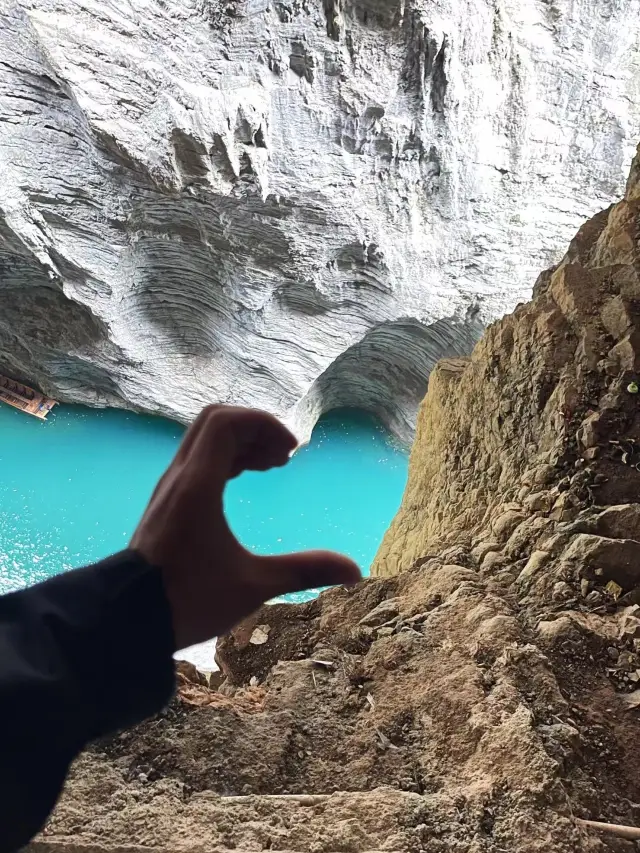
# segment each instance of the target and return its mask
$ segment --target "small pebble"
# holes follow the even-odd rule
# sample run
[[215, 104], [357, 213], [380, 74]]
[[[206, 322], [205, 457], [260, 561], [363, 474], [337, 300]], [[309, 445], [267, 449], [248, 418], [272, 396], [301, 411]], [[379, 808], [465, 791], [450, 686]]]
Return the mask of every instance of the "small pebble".
[[615, 661], [617, 660], [619, 656], [619, 652], [617, 648], [613, 647], [608, 647], [607, 649], [607, 653], [609, 657], [611, 660]]

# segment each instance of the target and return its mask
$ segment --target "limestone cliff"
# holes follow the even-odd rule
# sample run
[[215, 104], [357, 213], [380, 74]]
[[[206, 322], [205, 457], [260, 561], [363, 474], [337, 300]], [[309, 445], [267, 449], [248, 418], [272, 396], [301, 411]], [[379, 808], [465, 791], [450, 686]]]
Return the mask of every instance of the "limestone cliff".
[[58, 399], [139, 408], [188, 421], [205, 403], [220, 401], [266, 407], [306, 435], [321, 412], [344, 403], [374, 410], [401, 438], [410, 438], [431, 365], [442, 355], [468, 354], [482, 326], [528, 295], [534, 271], [551, 262], [580, 221], [618, 196], [639, 129], [638, 0], [135, 0], [3, 0], [0, 14], [0, 370], [36, 382]]
[[[380, 552], [376, 577], [350, 589], [334, 588], [308, 604], [267, 606], [218, 643], [223, 684], [182, 679], [180, 696], [162, 716], [89, 750], [74, 766], [67, 791], [34, 853], [135, 853], [150, 850], [197, 853], [264, 850], [305, 853], [633, 853], [633, 829], [640, 826], [638, 739], [640, 688], [640, 155], [633, 166], [625, 199], [583, 226], [560, 265], [539, 277], [534, 299], [489, 329], [469, 360], [445, 361], [435, 371], [421, 412], [405, 502]], [[632, 828], [626, 840], [611, 833], [611, 823]], [[595, 829], [584, 820], [609, 824]]]
[[[554, 522], [572, 519], [584, 503], [605, 506], [639, 500], [640, 482], [636, 444], [640, 439], [640, 399], [636, 385], [640, 368], [640, 266], [637, 242], [640, 205], [640, 161], [635, 159], [624, 200], [583, 225], [560, 264], [539, 276], [532, 301], [489, 328], [469, 359], [444, 359], [431, 374], [429, 390], [420, 411], [407, 488], [399, 512], [385, 538], [373, 568], [374, 574], [392, 574], [453, 542], [477, 547], [478, 558], [495, 561], [498, 554], [519, 557], [525, 543]], [[530, 516], [542, 513], [533, 528]]]

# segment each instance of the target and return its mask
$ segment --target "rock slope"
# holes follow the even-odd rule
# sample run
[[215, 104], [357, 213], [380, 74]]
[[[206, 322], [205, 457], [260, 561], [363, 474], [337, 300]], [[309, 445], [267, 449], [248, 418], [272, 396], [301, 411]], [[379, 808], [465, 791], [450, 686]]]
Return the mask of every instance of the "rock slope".
[[186, 667], [179, 697], [162, 716], [91, 749], [76, 762], [65, 794], [34, 853], [156, 850], [199, 853], [263, 850], [320, 853], [553, 853], [632, 853], [634, 843], [583, 825], [581, 819], [640, 827], [640, 501], [640, 154], [623, 201], [592, 219], [579, 232], [562, 263], [540, 276], [533, 300], [489, 329], [469, 360], [440, 363], [421, 411], [406, 498], [380, 552], [375, 577], [350, 590], [336, 588], [305, 605], [268, 605], [218, 643], [221, 677], [209, 686]]
[[640, 203], [639, 158], [635, 159], [624, 200], [598, 215], [581, 228], [560, 264], [539, 276], [532, 301], [489, 328], [470, 358], [446, 359], [432, 373], [428, 393], [421, 408], [406, 492], [399, 512], [385, 538], [373, 567], [373, 574], [392, 574], [450, 543], [476, 544], [476, 556], [483, 562], [521, 556], [540, 533], [560, 521], [572, 521], [584, 503], [598, 505], [624, 504], [640, 499], [639, 447], [636, 451], [640, 414], [637, 382], [640, 369], [640, 270], [637, 244]]
[[0, 370], [33, 381], [59, 400], [139, 408], [187, 421], [205, 404], [216, 401], [261, 406], [286, 419], [304, 438], [321, 412], [344, 403], [373, 410], [401, 439], [410, 439], [430, 368], [439, 357], [469, 353], [483, 325], [527, 296], [535, 271], [553, 261], [580, 221], [618, 196], [640, 127], [637, 0], [273, 0], [5, 0], [0, 11]]

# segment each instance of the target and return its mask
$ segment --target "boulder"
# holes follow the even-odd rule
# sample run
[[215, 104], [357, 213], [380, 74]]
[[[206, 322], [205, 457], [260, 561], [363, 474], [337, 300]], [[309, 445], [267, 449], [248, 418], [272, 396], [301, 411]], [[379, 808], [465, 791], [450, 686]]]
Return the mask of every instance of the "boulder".
[[525, 591], [529, 587], [535, 575], [550, 561], [550, 552], [538, 550], [533, 553], [520, 573], [517, 579], [518, 586]]
[[525, 520], [525, 516], [520, 510], [511, 509], [494, 519], [491, 525], [492, 530], [494, 534], [499, 541], [505, 541], [511, 534], [519, 524]]
[[361, 626], [372, 628], [376, 628], [381, 626], [398, 615], [400, 611], [399, 603], [397, 599], [389, 599], [383, 601], [358, 621]]
[[575, 571], [578, 577], [591, 579], [603, 585], [612, 580], [621, 586], [626, 591], [633, 588], [640, 583], [640, 542], [629, 539], [615, 539], [589, 534], [579, 534], [571, 542], [562, 555], [563, 562], [570, 565]]
[[626, 504], [622, 505], [609, 507], [598, 515], [596, 521], [596, 532], [602, 536], [617, 539], [635, 539], [640, 541], [640, 504]]

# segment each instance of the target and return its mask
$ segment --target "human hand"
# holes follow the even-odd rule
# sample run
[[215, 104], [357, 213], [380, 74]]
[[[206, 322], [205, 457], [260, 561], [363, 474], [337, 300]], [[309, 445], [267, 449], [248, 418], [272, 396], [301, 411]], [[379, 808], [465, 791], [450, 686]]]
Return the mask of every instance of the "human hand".
[[187, 432], [175, 458], [157, 486], [130, 545], [161, 572], [172, 615], [176, 646], [181, 649], [225, 633], [268, 600], [279, 595], [332, 584], [353, 584], [362, 578], [358, 566], [346, 557], [330, 552], [320, 551], [264, 557], [251, 554], [236, 539], [224, 518], [223, 493], [226, 482], [246, 470], [262, 471], [286, 464], [297, 443], [296, 439], [277, 419], [262, 411], [212, 405], [202, 412]]

